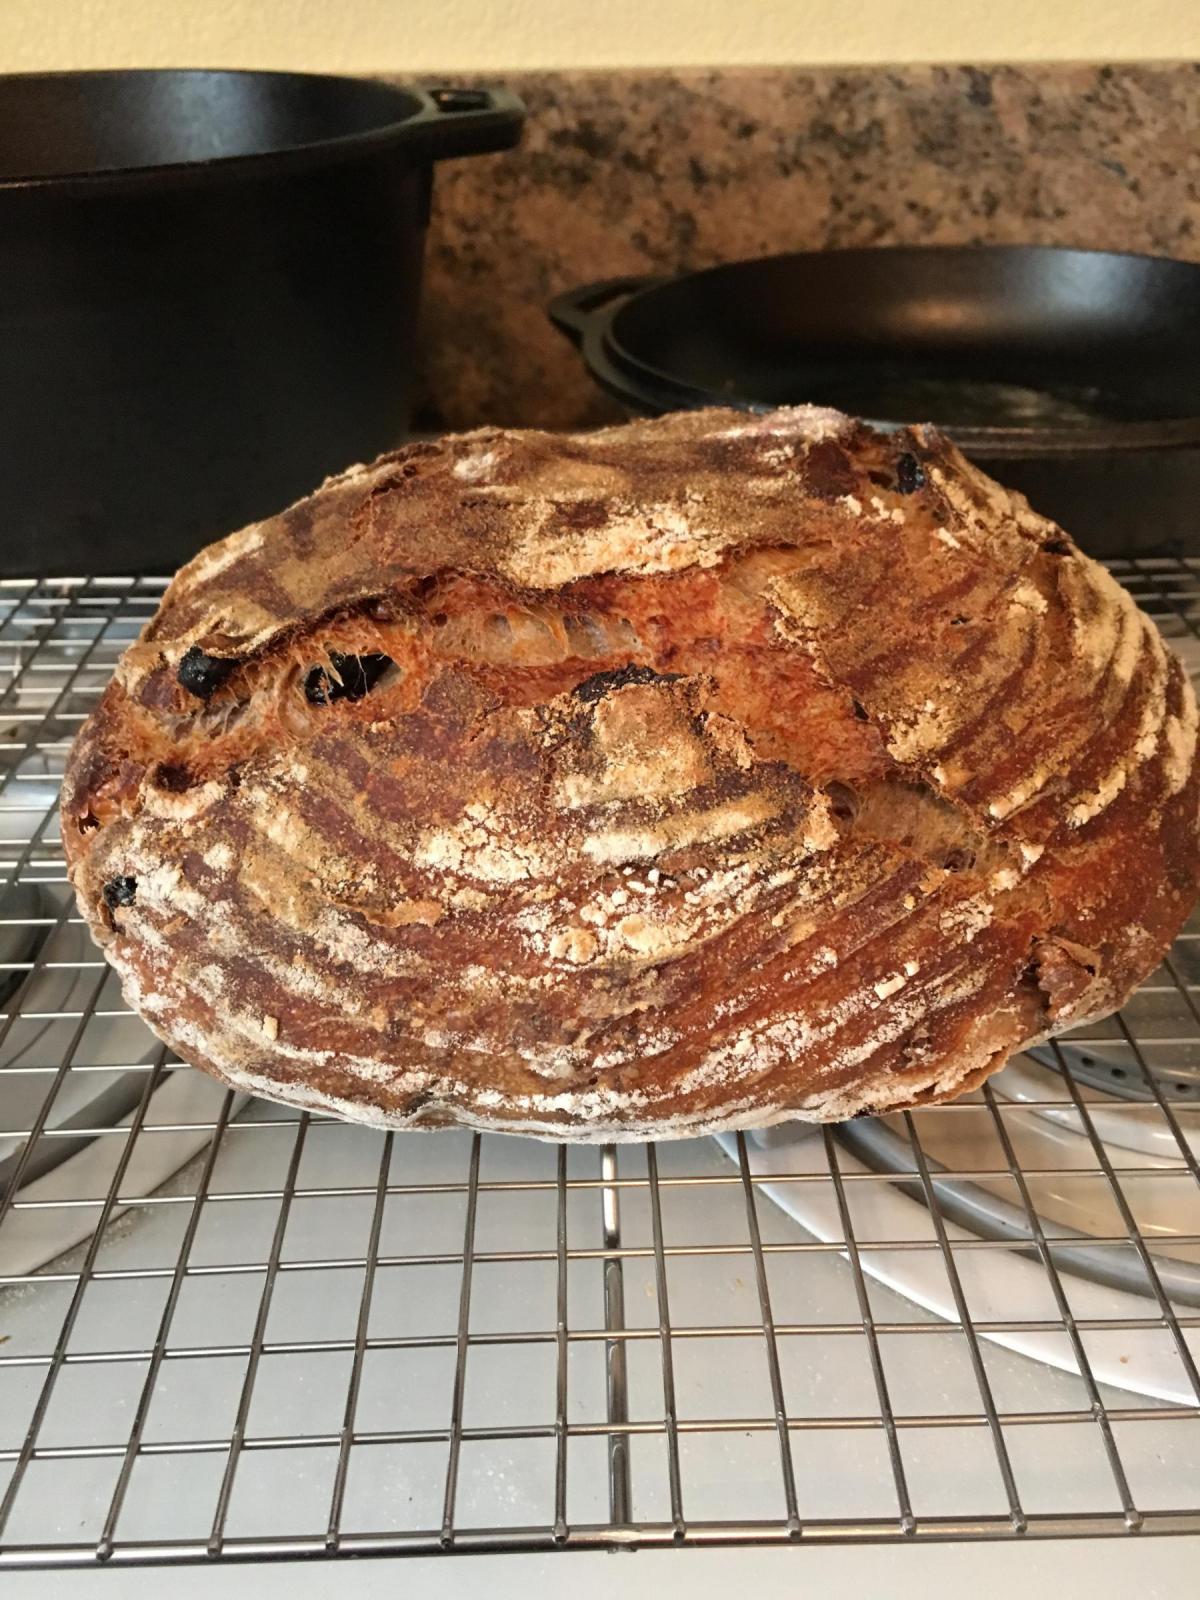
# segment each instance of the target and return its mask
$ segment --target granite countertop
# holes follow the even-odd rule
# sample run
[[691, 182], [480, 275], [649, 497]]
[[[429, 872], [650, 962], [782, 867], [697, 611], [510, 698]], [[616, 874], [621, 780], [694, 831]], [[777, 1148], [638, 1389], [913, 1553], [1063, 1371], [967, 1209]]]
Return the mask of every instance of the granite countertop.
[[1144, 251], [1200, 260], [1200, 65], [1168, 64], [939, 66], [514, 73], [502, 79], [526, 100], [530, 119], [517, 151], [438, 165], [428, 258], [424, 314], [425, 426], [454, 429], [490, 422], [567, 426], [600, 422], [619, 414], [586, 378], [577, 354], [546, 320], [545, 303], [563, 289], [615, 275], [674, 273], [723, 261], [793, 249], [909, 243], [1045, 243]]

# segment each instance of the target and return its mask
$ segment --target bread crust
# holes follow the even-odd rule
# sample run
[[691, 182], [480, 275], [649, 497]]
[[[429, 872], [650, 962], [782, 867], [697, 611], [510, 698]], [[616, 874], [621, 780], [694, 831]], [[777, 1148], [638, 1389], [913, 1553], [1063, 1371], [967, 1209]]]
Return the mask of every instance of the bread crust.
[[834, 412], [802, 406], [766, 415], [696, 411], [575, 436], [490, 429], [407, 447], [329, 480], [309, 498], [208, 548], [180, 571], [74, 744], [62, 789], [63, 840], [80, 908], [136, 1009], [177, 1053], [235, 1087], [386, 1128], [468, 1126], [589, 1141], [678, 1136], [799, 1119], [828, 1120], [947, 1099], [973, 1087], [1017, 1049], [1118, 1006], [1158, 960], [1195, 900], [1200, 857], [1195, 698], [1180, 665], [1124, 590], [1053, 525], [974, 468], [932, 428], [883, 435]]

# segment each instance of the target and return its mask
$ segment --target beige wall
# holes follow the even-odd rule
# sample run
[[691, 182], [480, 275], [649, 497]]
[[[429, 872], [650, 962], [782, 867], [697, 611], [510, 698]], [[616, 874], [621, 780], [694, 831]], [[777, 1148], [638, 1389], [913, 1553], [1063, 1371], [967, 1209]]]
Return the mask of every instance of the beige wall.
[[1053, 59], [1158, 59], [1200, 56], [1200, 4], [1195, 0], [0, 0], [0, 71], [127, 65], [227, 65], [358, 71], [408, 71], [575, 66]]

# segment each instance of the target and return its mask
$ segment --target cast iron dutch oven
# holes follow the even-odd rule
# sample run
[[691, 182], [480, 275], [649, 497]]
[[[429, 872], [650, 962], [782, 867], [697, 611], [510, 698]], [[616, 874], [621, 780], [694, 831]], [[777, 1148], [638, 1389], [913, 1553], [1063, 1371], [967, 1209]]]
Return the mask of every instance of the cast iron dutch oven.
[[421, 90], [365, 80], [288, 73], [169, 70], [20, 75], [0, 79], [0, 573], [162, 571], [188, 557], [205, 541], [284, 506], [332, 471], [380, 452], [403, 436], [410, 414], [416, 317], [434, 161], [512, 146], [519, 136], [524, 111], [515, 97], [497, 90]]
[[903, 247], [796, 253], [725, 265], [672, 279], [613, 279], [560, 296], [549, 309], [554, 322], [579, 345], [592, 376], [631, 410], [646, 414], [719, 403], [753, 409], [800, 402], [826, 403], [885, 425], [931, 421], [943, 426], [965, 452], [1099, 555], [1195, 552], [1200, 528], [1200, 266], [1162, 258], [1048, 247]]

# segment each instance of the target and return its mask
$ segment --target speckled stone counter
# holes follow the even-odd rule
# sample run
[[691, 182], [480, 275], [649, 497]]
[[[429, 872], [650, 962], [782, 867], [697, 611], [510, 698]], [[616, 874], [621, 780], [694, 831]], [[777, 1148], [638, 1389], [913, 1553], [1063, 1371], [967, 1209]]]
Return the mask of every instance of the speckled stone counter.
[[425, 296], [426, 423], [462, 428], [487, 421], [567, 426], [611, 418], [615, 407], [594, 390], [573, 350], [545, 319], [545, 302], [561, 289], [613, 275], [672, 272], [785, 249], [920, 242], [1034, 242], [1148, 251], [1200, 260], [1200, 65], [1178, 64], [635, 71], [507, 74], [501, 80], [525, 98], [529, 115], [523, 146], [504, 155], [438, 164]]

